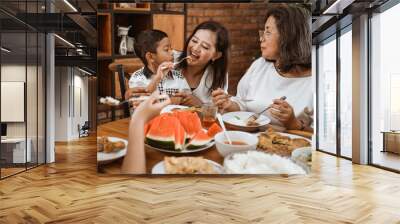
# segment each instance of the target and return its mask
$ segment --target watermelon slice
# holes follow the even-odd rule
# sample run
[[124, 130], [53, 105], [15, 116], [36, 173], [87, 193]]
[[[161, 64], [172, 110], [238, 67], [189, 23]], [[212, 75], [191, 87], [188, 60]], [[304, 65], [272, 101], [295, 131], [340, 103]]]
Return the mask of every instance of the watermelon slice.
[[186, 134], [185, 130], [178, 119], [175, 119], [175, 150], [179, 150], [179, 151], [183, 149], [184, 147], [185, 142], [186, 138]]
[[216, 123], [213, 123], [211, 127], [208, 129], [207, 134], [211, 137], [215, 137], [216, 134], [222, 131], [223, 131], [221, 127]]
[[186, 133], [187, 140], [192, 139], [202, 128], [201, 121], [197, 113], [189, 111], [175, 111], [171, 114], [176, 117], [177, 117], [184, 128]]
[[185, 131], [177, 118], [168, 114], [162, 114], [152, 120], [149, 124], [150, 127], [147, 132], [145, 140], [147, 144], [152, 145], [150, 146], [171, 150], [175, 150], [179, 151], [183, 149], [183, 147], [185, 140]]
[[189, 143], [186, 148], [187, 149], [196, 149], [200, 148], [205, 145], [209, 143], [213, 140], [213, 137], [210, 137], [204, 130], [200, 130]]

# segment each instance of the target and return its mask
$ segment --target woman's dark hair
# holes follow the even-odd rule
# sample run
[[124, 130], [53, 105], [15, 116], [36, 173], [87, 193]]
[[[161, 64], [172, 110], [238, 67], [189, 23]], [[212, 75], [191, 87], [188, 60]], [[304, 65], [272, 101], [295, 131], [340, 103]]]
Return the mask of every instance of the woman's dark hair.
[[279, 50], [277, 62], [277, 68], [279, 72], [300, 71], [311, 68], [311, 34], [310, 30], [311, 18], [309, 11], [305, 8], [286, 4], [279, 4], [273, 6], [267, 10], [267, 13], [265, 23], [270, 16], [274, 17], [279, 35], [279, 41], [278, 46]]
[[162, 31], [153, 29], [154, 30], [145, 30], [140, 32], [137, 36], [135, 40], [134, 48], [136, 56], [138, 56], [144, 64], [147, 67], [148, 63], [145, 56], [147, 52], [156, 53], [156, 50], [158, 46], [158, 44], [163, 38], [168, 37], [166, 33]]
[[[228, 32], [226, 28], [218, 22], [212, 21], [207, 21], [198, 25], [194, 30], [190, 36], [186, 41], [183, 52], [180, 56], [179, 61], [187, 56], [187, 48], [190, 41], [195, 34], [199, 30], [209, 30], [215, 33], [217, 38], [216, 39], [216, 45], [215, 47], [217, 52], [221, 52], [222, 56], [214, 61], [210, 61], [206, 66], [211, 65], [213, 78], [212, 84], [208, 91], [210, 95], [212, 91], [218, 88], [223, 88], [226, 82], [227, 77], [229, 52], [229, 48], [230, 44]], [[180, 64], [180, 68], [186, 68], [188, 65], [186, 61]]]

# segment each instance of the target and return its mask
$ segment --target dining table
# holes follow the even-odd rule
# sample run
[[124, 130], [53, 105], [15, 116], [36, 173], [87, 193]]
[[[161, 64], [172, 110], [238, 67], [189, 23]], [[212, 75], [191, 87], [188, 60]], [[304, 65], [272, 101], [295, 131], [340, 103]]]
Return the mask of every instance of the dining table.
[[[206, 159], [211, 160], [223, 166], [224, 157], [220, 155], [216, 148], [215, 144], [209, 148], [202, 151], [196, 152], [192, 152], [183, 154], [171, 153], [160, 151], [147, 146], [145, 146], [146, 166], [146, 171], [149, 175], [151, 172], [153, 167], [158, 163], [164, 160], [164, 156], [200, 156]], [[130, 118], [126, 118], [102, 124], [97, 127], [97, 136], [99, 137], [103, 136], [112, 137], [116, 137], [128, 140], [128, 133]], [[105, 162], [98, 162], [98, 172], [106, 174], [121, 174], [120, 169], [123, 161], [123, 157], [113, 161]], [[311, 138], [312, 134], [308, 132], [296, 130], [289, 130], [286, 132], [308, 138]], [[227, 130], [231, 129], [230, 125], [226, 125]]]

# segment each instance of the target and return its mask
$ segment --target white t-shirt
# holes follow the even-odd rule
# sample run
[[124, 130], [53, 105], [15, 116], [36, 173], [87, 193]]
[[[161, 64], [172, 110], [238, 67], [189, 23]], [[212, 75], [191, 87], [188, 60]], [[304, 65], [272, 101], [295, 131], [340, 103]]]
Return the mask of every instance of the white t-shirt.
[[[213, 79], [212, 71], [212, 67], [210, 66], [208, 66], [203, 74], [199, 84], [192, 92], [194, 96], [198, 97], [202, 103], [211, 103], [212, 101], [212, 97], [210, 92], [209, 91], [212, 85]], [[223, 88], [226, 92], [228, 89], [228, 75], [227, 73], [226, 81], [224, 86]]]
[[[313, 91], [312, 77], [287, 78], [282, 76], [277, 72], [273, 63], [267, 61], [262, 57], [253, 62], [252, 64], [240, 81], [237, 90], [237, 98], [232, 98], [233, 101], [237, 103], [243, 111], [259, 112], [272, 104], [274, 99], [278, 99], [286, 95], [286, 100], [293, 108], [295, 116], [302, 119], [308, 125], [312, 125], [313, 99]], [[279, 127], [278, 129], [284, 130], [283, 124], [271, 116], [269, 110], [263, 114], [267, 116], [271, 119], [271, 124]], [[254, 100], [245, 102], [239, 99]]]
[[[172, 77], [166, 76], [162, 79], [158, 85], [158, 90], [162, 93], [166, 93], [170, 95], [174, 93], [176, 93], [184, 89], [190, 89], [190, 88], [186, 80], [182, 74], [178, 71], [172, 69], [171, 73]], [[153, 75], [149, 70], [144, 67], [143, 67], [132, 74], [129, 80], [129, 88], [142, 87], [146, 87], [150, 84], [151, 80], [151, 78], [147, 78], [148, 76], [153, 77]], [[146, 74], [147, 72], [147, 76], [146, 78]]]

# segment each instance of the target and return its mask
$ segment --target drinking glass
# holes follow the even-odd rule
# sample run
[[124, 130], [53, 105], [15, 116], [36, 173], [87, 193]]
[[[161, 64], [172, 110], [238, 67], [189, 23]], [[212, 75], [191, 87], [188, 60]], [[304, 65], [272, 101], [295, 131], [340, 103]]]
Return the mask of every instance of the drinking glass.
[[211, 103], [207, 104], [203, 104], [201, 109], [202, 113], [202, 124], [204, 128], [208, 129], [216, 120], [216, 118], [218, 107]]

